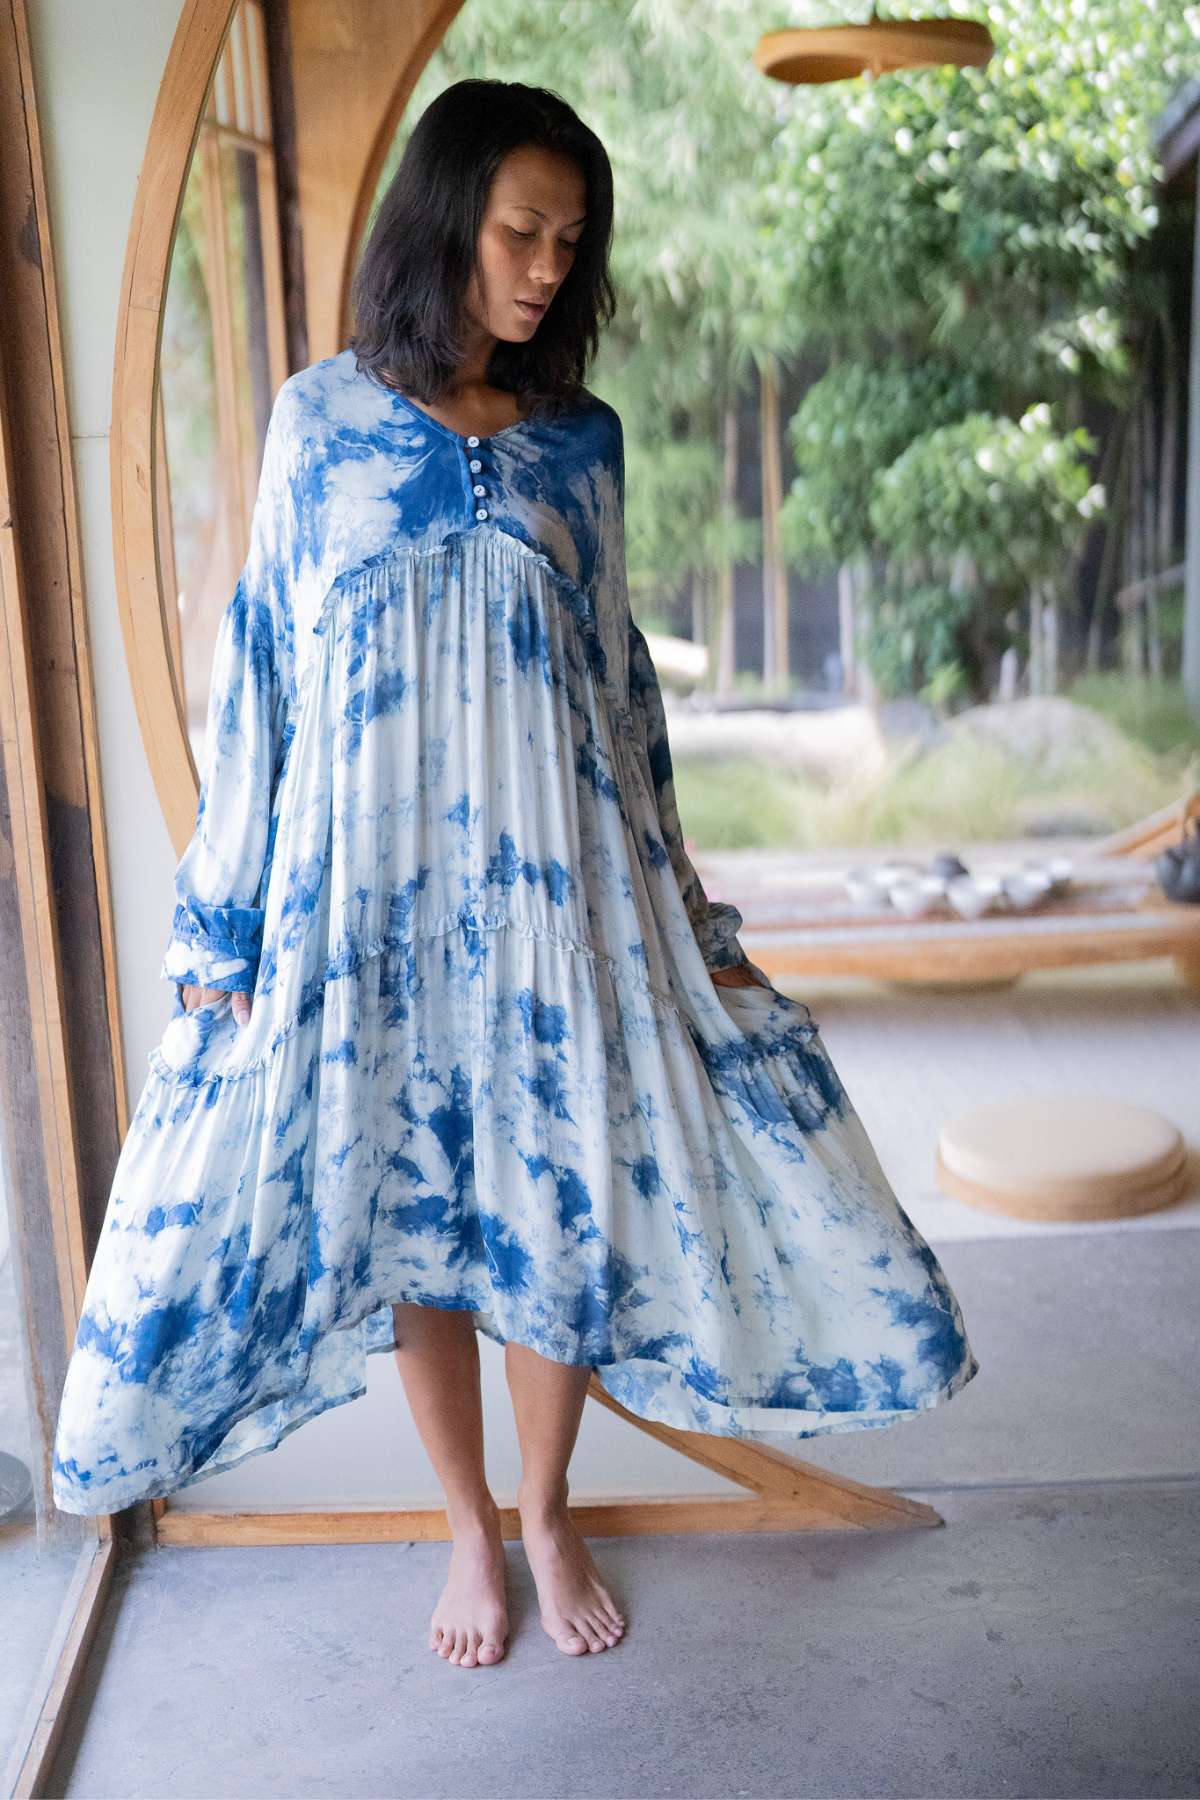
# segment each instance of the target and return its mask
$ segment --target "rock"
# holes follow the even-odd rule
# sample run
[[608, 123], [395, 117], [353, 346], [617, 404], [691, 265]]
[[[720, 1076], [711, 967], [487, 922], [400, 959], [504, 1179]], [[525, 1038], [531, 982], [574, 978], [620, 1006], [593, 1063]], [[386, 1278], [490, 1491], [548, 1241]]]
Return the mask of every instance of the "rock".
[[705, 713], [664, 700], [672, 758], [676, 763], [739, 759], [807, 776], [825, 785], [855, 781], [873, 782], [885, 775], [889, 760], [887, 747], [871, 709], [858, 705], [783, 712], [754, 709]]
[[1039, 696], [972, 707], [947, 721], [946, 732], [951, 741], [973, 741], [990, 745], [1037, 774], [1041, 782], [1068, 778], [1082, 768], [1117, 764], [1136, 749], [1118, 727], [1095, 711], [1059, 696]]

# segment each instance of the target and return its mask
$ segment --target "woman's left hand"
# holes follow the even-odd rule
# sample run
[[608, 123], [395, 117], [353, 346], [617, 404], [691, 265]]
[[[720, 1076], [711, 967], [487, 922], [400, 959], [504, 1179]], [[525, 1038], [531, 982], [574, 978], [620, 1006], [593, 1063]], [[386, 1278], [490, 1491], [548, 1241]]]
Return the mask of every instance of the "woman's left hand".
[[752, 985], [764, 985], [746, 964], [709, 971], [715, 985], [741, 986]]

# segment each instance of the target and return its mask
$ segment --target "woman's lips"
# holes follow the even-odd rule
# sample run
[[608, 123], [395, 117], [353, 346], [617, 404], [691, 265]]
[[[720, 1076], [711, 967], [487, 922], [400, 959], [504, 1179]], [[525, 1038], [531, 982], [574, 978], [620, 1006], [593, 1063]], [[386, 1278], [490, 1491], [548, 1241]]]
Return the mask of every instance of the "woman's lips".
[[546, 303], [535, 303], [519, 299], [515, 302], [529, 318], [540, 318], [546, 310]]

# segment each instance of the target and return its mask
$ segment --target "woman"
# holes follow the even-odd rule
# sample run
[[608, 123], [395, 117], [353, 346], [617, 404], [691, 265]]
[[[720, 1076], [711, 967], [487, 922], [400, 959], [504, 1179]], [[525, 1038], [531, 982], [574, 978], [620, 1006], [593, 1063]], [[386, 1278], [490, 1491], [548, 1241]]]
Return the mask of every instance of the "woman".
[[272, 1447], [311, 1416], [364, 1392], [366, 1353], [394, 1349], [415, 1421], [445, 1490], [454, 1548], [428, 1642], [448, 1662], [479, 1667], [505, 1653], [504, 1548], [484, 1472], [477, 1331], [502, 1342], [524, 1464], [517, 1503], [545, 1629], [568, 1655], [617, 1643], [624, 1616], [567, 1514], [567, 1468], [591, 1371], [632, 1412], [693, 1430], [778, 1440], [886, 1424], [946, 1400], [977, 1372], [956, 1301], [932, 1253], [894, 1197], [806, 1006], [776, 991], [737, 943], [738, 911], [709, 901], [682, 845], [660, 690], [625, 587], [622, 421], [582, 384], [601, 320], [610, 317], [611, 168], [601, 144], [557, 96], [518, 84], [463, 81], [445, 91], [419, 120], [356, 271], [354, 344], [284, 383], [270, 421], [247, 561], [217, 638], [197, 829], [176, 871], [177, 908], [162, 971], [179, 993], [121, 1154], [60, 1408], [53, 1482], [64, 1510], [102, 1512], [181, 1487]]

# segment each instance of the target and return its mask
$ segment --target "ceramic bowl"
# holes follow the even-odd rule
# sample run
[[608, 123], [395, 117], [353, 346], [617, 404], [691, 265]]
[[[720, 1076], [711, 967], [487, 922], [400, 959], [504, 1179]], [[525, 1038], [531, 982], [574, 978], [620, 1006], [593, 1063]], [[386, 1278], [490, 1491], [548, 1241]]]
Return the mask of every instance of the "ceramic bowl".
[[1055, 894], [1061, 893], [1069, 887], [1074, 866], [1073, 859], [1063, 856], [1055, 856], [1047, 859], [1043, 865], [1050, 876], [1050, 893]]
[[1003, 893], [1009, 904], [1018, 910], [1029, 910], [1045, 898], [1050, 889], [1051, 878], [1045, 869], [1026, 869], [1004, 877], [1002, 883]]
[[993, 908], [1002, 897], [1001, 881], [998, 877], [989, 875], [967, 875], [953, 880], [947, 885], [946, 896], [949, 903], [960, 916], [966, 918], [979, 917]]
[[855, 904], [862, 906], [877, 904], [880, 898], [879, 884], [875, 881], [872, 871], [862, 866], [856, 866], [845, 871], [843, 877], [844, 885], [849, 896]]
[[888, 897], [893, 907], [906, 917], [917, 917], [926, 915], [935, 909], [943, 898], [945, 884], [939, 876], [919, 876], [894, 881], [888, 890]]

